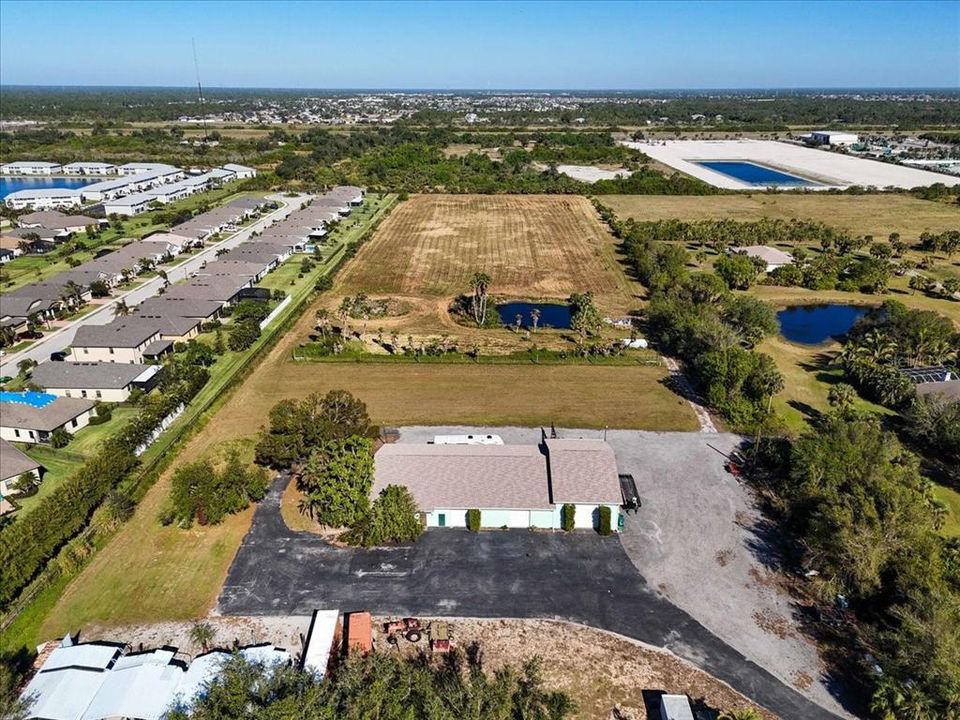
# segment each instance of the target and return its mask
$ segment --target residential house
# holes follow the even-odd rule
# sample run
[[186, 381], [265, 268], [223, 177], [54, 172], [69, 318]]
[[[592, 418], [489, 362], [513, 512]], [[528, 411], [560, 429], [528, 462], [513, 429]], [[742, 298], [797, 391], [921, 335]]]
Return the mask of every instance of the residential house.
[[134, 388], [149, 391], [156, 383], [161, 367], [157, 365], [123, 364], [104, 362], [42, 362], [32, 370], [31, 382], [47, 392], [58, 396], [87, 398], [107, 402], [125, 402]]
[[793, 263], [793, 258], [790, 254], [775, 248], [763, 245], [736, 247], [728, 249], [732, 253], [737, 253], [745, 255], [751, 258], [755, 258], [761, 261], [765, 264], [765, 271], [769, 273], [776, 269]]
[[46, 395], [38, 402], [35, 397], [29, 402], [4, 400], [0, 402], [0, 438], [13, 442], [20, 442], [32, 444], [49, 442], [51, 436], [57, 429], [62, 429], [71, 434], [88, 425], [95, 405], [93, 400]]
[[157, 198], [148, 192], [141, 192], [130, 195], [128, 195], [104, 201], [103, 205], [105, 213], [109, 215], [135, 216], [146, 212], [151, 208], [151, 204], [155, 202], [159, 202]]
[[36, 212], [20, 216], [17, 221], [20, 228], [41, 228], [60, 232], [65, 235], [83, 232], [90, 226], [98, 227], [107, 223], [106, 219], [99, 219], [83, 215], [71, 215], [54, 210]]
[[77, 328], [71, 347], [70, 361], [91, 361], [115, 363], [143, 364], [144, 360], [154, 356], [158, 352], [164, 352], [162, 346], [168, 349], [172, 343], [163, 341], [159, 327], [152, 321], [129, 316], [117, 318], [105, 325], [82, 325]]
[[42, 468], [41, 464], [31, 458], [4, 439], [0, 438], [0, 498], [13, 496], [17, 494], [13, 489], [14, 485], [22, 475], [27, 474], [32, 475], [36, 482], [40, 482]]

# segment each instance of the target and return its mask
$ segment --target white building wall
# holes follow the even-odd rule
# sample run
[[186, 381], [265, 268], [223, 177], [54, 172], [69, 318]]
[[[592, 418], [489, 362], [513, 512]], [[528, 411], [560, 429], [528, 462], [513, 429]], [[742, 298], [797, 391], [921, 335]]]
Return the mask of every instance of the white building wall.
[[46, 392], [62, 397], [85, 398], [97, 400], [101, 400], [105, 402], [123, 402], [127, 400], [130, 394], [130, 388], [128, 387], [119, 389], [113, 388], [108, 389], [74, 388], [45, 388]]
[[142, 352], [145, 346], [160, 336], [155, 336], [146, 343], [137, 348], [78, 347], [71, 347], [70, 361], [123, 363], [130, 364], [144, 364]]

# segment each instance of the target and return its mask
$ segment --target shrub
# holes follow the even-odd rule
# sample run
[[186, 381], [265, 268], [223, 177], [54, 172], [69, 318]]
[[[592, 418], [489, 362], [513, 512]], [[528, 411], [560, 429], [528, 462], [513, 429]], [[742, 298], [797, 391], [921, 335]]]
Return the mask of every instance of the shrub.
[[612, 513], [609, 506], [599, 506], [599, 534], [602, 536], [609, 536], [612, 532]]
[[562, 530], [569, 532], [573, 530], [575, 526], [575, 520], [576, 508], [574, 504], [567, 503], [562, 506], [561, 513]]
[[61, 427], [53, 431], [50, 438], [50, 443], [52, 447], [58, 449], [66, 447], [69, 443], [71, 438], [70, 434], [66, 430]]
[[481, 524], [481, 514], [479, 509], [468, 509], [466, 516], [467, 527], [470, 532], [478, 532]]

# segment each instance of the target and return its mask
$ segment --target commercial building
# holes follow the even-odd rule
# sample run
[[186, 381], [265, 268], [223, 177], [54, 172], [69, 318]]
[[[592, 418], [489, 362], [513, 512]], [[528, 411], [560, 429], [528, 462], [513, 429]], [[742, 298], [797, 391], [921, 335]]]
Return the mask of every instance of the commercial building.
[[99, 176], [112, 174], [116, 174], [116, 168], [113, 164], [104, 162], [90, 162], [80, 161], [66, 164], [62, 166], [62, 172], [67, 175]]
[[845, 132], [829, 131], [812, 131], [809, 136], [811, 142], [822, 145], [841, 146], [856, 145], [859, 141], [859, 137], [857, 134]]
[[30, 208], [37, 210], [70, 207], [79, 207], [81, 203], [81, 191], [67, 188], [35, 188], [21, 190], [10, 193], [4, 199], [5, 204], [12, 209], [19, 210]]
[[600, 507], [610, 507], [613, 530], [622, 500], [615, 456], [612, 447], [600, 440], [568, 440], [548, 439], [541, 445], [440, 445], [401, 443], [384, 445], [375, 456], [374, 497], [388, 485], [404, 485], [412, 493], [427, 527], [465, 527], [467, 510], [479, 509], [481, 527], [535, 528], [554, 529], [562, 527], [561, 507], [568, 503], [575, 507], [575, 528], [598, 528]]
[[9, 175], [43, 175], [47, 176], [57, 174], [61, 172], [62, 166], [57, 163], [40, 161], [16, 161], [0, 165], [0, 174]]
[[20, 442], [33, 444], [49, 442], [51, 435], [60, 428], [71, 434], [88, 425], [95, 404], [93, 400], [59, 397], [51, 394], [39, 393], [24, 394], [16, 401], [6, 400], [0, 401], [0, 438], [13, 442]]
[[36, 366], [32, 373], [31, 382], [51, 394], [63, 397], [76, 397], [92, 399], [108, 402], [123, 402], [128, 399], [132, 390], [139, 389], [148, 392], [156, 383], [161, 367], [157, 365], [123, 364], [103, 362], [66, 362], [44, 362]]

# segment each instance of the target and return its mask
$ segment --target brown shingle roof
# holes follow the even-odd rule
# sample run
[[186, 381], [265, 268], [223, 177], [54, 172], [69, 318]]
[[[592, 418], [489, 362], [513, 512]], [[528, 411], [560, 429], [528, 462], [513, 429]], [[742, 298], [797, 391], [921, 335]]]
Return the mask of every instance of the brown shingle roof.
[[373, 495], [377, 494], [388, 485], [402, 485], [408, 488], [422, 511], [431, 511], [436, 508], [455, 509], [485, 508], [490, 509], [547, 509], [551, 507], [547, 489], [546, 461], [538, 447], [533, 445], [475, 446], [461, 445], [389, 444], [383, 446], [375, 455], [375, 476]]
[[604, 503], [619, 504], [622, 500], [615, 454], [611, 446], [602, 440], [586, 439], [549, 439], [545, 441], [548, 451], [552, 500], [555, 504], [568, 503]]

